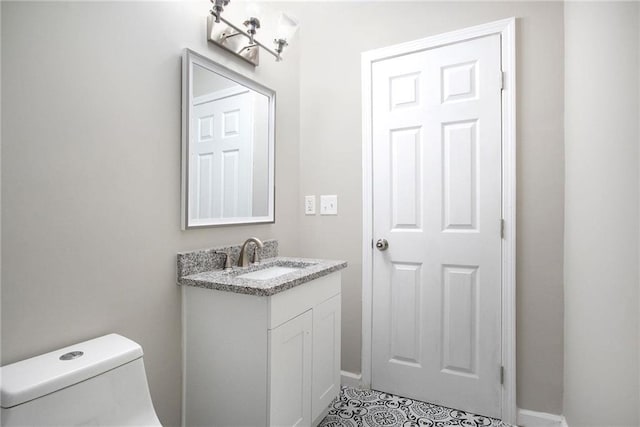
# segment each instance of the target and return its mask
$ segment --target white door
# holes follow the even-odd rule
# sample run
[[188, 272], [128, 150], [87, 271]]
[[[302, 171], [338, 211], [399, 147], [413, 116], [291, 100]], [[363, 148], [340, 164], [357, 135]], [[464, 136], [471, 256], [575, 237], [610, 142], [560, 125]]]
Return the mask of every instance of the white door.
[[312, 420], [316, 420], [338, 395], [340, 390], [341, 338], [341, 295], [336, 295], [313, 308], [313, 365], [312, 388]]
[[190, 176], [190, 218], [196, 225], [200, 219], [208, 223], [213, 218], [248, 217], [252, 215], [253, 127], [253, 94], [244, 87], [234, 87], [209, 94], [194, 99], [189, 159], [189, 170], [197, 171]]
[[500, 35], [493, 35], [375, 62], [372, 69], [373, 200], [373, 233], [375, 239], [387, 239], [388, 250], [373, 250], [372, 388], [494, 417], [501, 416], [500, 360], [501, 352], [501, 103]]
[[269, 426], [286, 427], [295, 426], [302, 427], [311, 425], [311, 392], [312, 364], [312, 338], [311, 334], [313, 322], [311, 309], [304, 313], [269, 331], [270, 365], [270, 383]]

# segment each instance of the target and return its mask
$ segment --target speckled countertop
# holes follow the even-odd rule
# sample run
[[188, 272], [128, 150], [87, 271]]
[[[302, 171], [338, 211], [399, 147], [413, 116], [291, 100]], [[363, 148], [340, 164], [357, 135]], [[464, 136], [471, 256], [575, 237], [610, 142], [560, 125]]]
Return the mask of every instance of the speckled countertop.
[[[251, 265], [245, 268], [235, 267], [230, 270], [219, 270], [207, 271], [183, 276], [178, 278], [178, 284], [183, 285], [261, 296], [270, 296], [318, 278], [343, 269], [347, 267], [347, 263], [343, 261], [285, 257], [275, 257], [264, 259], [261, 263]], [[261, 280], [237, 277], [249, 273], [270, 267], [287, 267], [298, 268], [298, 270], [287, 273], [271, 279]]]

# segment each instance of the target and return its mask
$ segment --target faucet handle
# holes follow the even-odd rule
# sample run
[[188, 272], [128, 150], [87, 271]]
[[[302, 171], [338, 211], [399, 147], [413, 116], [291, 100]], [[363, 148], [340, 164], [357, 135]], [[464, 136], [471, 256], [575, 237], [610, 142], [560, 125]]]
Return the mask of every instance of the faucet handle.
[[225, 255], [224, 270], [227, 270], [232, 269], [232, 265], [230, 253], [229, 253], [225, 251], [215, 251], [216, 254]]

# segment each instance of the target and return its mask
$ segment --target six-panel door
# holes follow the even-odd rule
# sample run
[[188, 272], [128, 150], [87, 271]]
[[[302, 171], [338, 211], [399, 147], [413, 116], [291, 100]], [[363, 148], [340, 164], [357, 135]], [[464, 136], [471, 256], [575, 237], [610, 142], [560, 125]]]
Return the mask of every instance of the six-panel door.
[[194, 99], [191, 132], [192, 137], [189, 146], [189, 169], [191, 173], [189, 180], [189, 218], [192, 223], [207, 222], [217, 218], [248, 217], [252, 215], [253, 133], [254, 119], [254, 92], [238, 86], [198, 97]]
[[385, 251], [374, 251], [373, 292], [372, 385], [376, 389], [495, 417], [501, 414], [500, 356], [501, 240], [501, 102], [500, 35], [493, 35], [395, 57], [374, 63], [372, 67], [374, 232], [375, 239], [387, 239], [390, 247]]

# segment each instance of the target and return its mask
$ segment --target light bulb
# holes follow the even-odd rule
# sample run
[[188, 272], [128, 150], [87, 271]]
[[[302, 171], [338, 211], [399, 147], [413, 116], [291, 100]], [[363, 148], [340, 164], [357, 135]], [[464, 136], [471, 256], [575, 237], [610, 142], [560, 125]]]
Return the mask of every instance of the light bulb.
[[293, 37], [296, 33], [298, 29], [299, 25], [296, 19], [281, 12], [278, 20], [278, 24], [276, 34], [276, 39], [283, 39], [290, 42]]
[[246, 18], [250, 18], [252, 17], [259, 18], [261, 17], [261, 13], [262, 11], [260, 5], [256, 2], [248, 2], [245, 8], [245, 14]]

